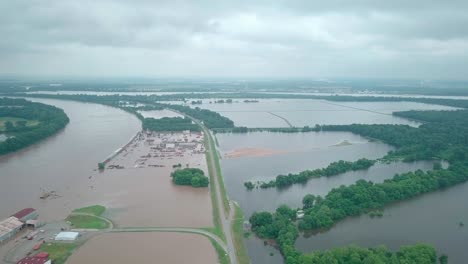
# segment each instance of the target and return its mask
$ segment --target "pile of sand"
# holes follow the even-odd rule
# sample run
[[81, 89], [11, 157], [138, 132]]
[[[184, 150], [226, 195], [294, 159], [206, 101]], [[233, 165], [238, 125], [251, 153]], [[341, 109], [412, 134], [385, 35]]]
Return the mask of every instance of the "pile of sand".
[[241, 148], [225, 154], [224, 157], [227, 158], [251, 157], [255, 157], [268, 156], [287, 153], [289, 151], [281, 150], [268, 149], [256, 148]]

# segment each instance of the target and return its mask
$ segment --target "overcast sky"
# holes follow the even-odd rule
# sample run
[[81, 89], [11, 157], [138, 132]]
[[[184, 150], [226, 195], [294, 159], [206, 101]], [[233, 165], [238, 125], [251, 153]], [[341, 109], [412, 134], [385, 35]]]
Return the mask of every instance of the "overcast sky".
[[295, 1], [275, 1], [169, 0], [165, 1], [135, 0], [92, 1], [42, 0], [1, 0], [0, 5], [0, 74], [56, 76], [115, 76], [156, 77], [160, 76], [249, 77], [368, 77], [455, 78], [468, 79], [468, 0], [419, 0], [317, 1], [313, 0]]

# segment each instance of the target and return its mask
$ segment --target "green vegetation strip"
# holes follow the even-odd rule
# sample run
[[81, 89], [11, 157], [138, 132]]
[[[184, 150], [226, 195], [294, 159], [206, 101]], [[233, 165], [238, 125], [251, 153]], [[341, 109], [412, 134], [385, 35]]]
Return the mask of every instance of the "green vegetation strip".
[[71, 256], [74, 251], [78, 248], [78, 244], [74, 243], [46, 243], [41, 246], [41, 251], [49, 253], [49, 256], [51, 260], [52, 260], [54, 264], [64, 264], [69, 256]]
[[100, 205], [95, 205], [91, 206], [85, 207], [74, 210], [66, 219], [66, 221], [69, 221], [74, 228], [93, 229], [106, 229], [110, 227], [110, 220], [104, 219], [101, 215], [105, 212], [106, 208]]
[[[212, 202], [213, 212], [213, 219], [215, 227], [215, 232], [212, 233], [220, 234], [223, 241], [227, 241], [221, 227], [219, 206], [218, 201], [216, 197], [216, 188], [215, 184], [210, 184], [210, 193]], [[207, 165], [211, 182], [214, 182], [214, 173], [212, 169], [212, 166], [210, 166], [212, 157], [211, 150], [210, 152], [206, 152], [205, 158], [206, 156]], [[207, 138], [205, 138], [205, 146], [209, 146], [207, 144]]]
[[191, 119], [186, 117], [185, 118], [179, 117], [173, 117], [171, 118], [167, 117], [157, 119], [153, 118], [144, 118], [142, 123], [143, 129], [147, 130], [158, 131], [182, 131], [186, 130], [195, 131], [199, 131], [201, 130], [199, 126], [193, 123]]
[[72, 214], [66, 218], [66, 221], [69, 221], [73, 227], [73, 228], [94, 229], [104, 229], [109, 228], [109, 223], [106, 221], [102, 219], [95, 216], [89, 215], [78, 215]]
[[263, 189], [273, 187], [282, 188], [290, 186], [294, 184], [303, 184], [310, 180], [310, 179], [322, 177], [329, 177], [334, 176], [350, 171], [364, 170], [368, 169], [375, 164], [376, 160], [370, 160], [363, 158], [353, 162], [340, 160], [340, 161], [332, 163], [325, 168], [320, 169], [310, 170], [303, 171], [297, 174], [279, 175], [275, 179], [268, 182], [245, 182], [244, 185], [249, 190], [259, 187]]
[[96, 216], [100, 216], [104, 213], [106, 209], [104, 206], [98, 205], [94, 205], [86, 207], [85, 207], [73, 210], [73, 213], [84, 213], [91, 214]]
[[210, 148], [211, 155], [210, 153], [210, 155], [214, 160], [215, 165], [218, 179], [218, 183], [220, 190], [223, 202], [223, 206], [226, 214], [229, 214], [230, 209], [229, 202], [229, 201], [225, 187], [224, 181], [222, 176], [222, 172], [218, 155], [217, 154], [213, 138], [209, 133], [208, 135], [207, 135], [211, 143], [212, 148]]
[[249, 256], [244, 244], [244, 240], [245, 234], [243, 228], [244, 216], [242, 211], [240, 207], [236, 204], [234, 204], [234, 208], [235, 212], [234, 219], [232, 223], [233, 238], [234, 246], [236, 251], [237, 259], [239, 264], [249, 264], [250, 262]]
[[230, 264], [230, 261], [229, 256], [224, 249], [220, 246], [219, 245], [216, 241], [211, 238], [209, 238], [209, 239], [216, 251], [218, 256], [218, 260], [220, 264]]

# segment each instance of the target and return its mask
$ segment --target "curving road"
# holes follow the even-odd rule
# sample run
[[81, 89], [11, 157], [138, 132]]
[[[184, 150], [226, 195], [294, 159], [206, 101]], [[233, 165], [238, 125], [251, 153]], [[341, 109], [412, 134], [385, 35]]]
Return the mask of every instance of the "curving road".
[[193, 233], [202, 235], [208, 237], [212, 239], [222, 247], [225, 252], [228, 252], [225, 242], [216, 235], [208, 231], [201, 229], [192, 228], [166, 227], [130, 227], [126, 228], [116, 228], [107, 230], [106, 232], [178, 232]]

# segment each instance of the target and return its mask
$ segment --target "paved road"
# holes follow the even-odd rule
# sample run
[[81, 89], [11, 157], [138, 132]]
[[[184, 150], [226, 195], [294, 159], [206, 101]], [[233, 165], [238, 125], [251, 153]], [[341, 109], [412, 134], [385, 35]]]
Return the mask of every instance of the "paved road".
[[[220, 184], [218, 181], [219, 176], [216, 167], [214, 159], [217, 154], [215, 146], [212, 144], [213, 140], [208, 140], [208, 146], [207, 151], [210, 151], [212, 157], [210, 160], [210, 164], [207, 164], [210, 166], [213, 173], [213, 177], [215, 185], [216, 195], [217, 200], [219, 207], [220, 218], [223, 231], [226, 237], [227, 247], [228, 251], [227, 252], [229, 255], [231, 264], [237, 264], [237, 257], [233, 242], [231, 226], [231, 220], [233, 215], [233, 208], [234, 207], [230, 206], [230, 211], [227, 215], [224, 209], [224, 205], [220, 189]], [[194, 119], [193, 120], [201, 126], [204, 132], [207, 137], [211, 137], [209, 130], [198, 121]]]
[[170, 109], [170, 110], [178, 113], [189, 118], [201, 127], [204, 133], [207, 138], [208, 146], [206, 146], [211, 155], [210, 163], [209, 165], [213, 174], [213, 178], [215, 186], [216, 196], [217, 202], [219, 206], [220, 219], [222, 229], [226, 237], [226, 241], [227, 251], [225, 251], [229, 254], [230, 262], [232, 264], [238, 264], [236, 252], [234, 246], [232, 235], [231, 224], [232, 219], [234, 215], [233, 206], [230, 206], [230, 211], [226, 214], [222, 197], [220, 189], [220, 184], [218, 181], [219, 176], [216, 167], [214, 159], [217, 154], [215, 146], [211, 143], [215, 141], [210, 139], [212, 136], [209, 130], [204, 126], [202, 122], [190, 116], [180, 112]]
[[222, 240], [216, 235], [208, 231], [200, 229], [192, 228], [183, 228], [173, 227], [175, 228], [167, 227], [130, 227], [126, 228], [116, 228], [107, 230], [104, 232], [180, 232], [200, 234], [213, 239], [214, 240], [224, 249], [224, 251], [228, 252], [227, 248], [226, 243]]

